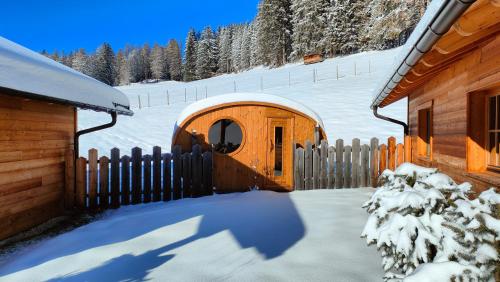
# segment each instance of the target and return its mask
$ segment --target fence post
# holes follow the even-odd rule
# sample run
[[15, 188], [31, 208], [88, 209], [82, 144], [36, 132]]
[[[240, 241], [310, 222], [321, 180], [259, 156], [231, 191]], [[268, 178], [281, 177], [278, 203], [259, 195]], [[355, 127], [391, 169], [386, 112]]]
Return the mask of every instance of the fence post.
[[236, 86], [236, 82], [234, 79], [233, 83], [234, 85], [234, 91], [236, 94], [237, 90]]
[[89, 186], [88, 190], [89, 202], [89, 209], [94, 211], [97, 207], [97, 184], [98, 179], [97, 160], [97, 150], [95, 149], [91, 149], [88, 151], [89, 171]]
[[205, 88], [205, 98], [208, 98], [208, 89], [206, 85]]
[[342, 139], [338, 139], [336, 142], [336, 171], [335, 184], [335, 188], [343, 188], [343, 183], [344, 185], [343, 178], [343, 159], [344, 143]]
[[412, 150], [411, 137], [408, 135], [404, 137], [404, 144], [405, 154], [404, 161], [407, 162], [411, 162], [411, 152]]
[[191, 153], [190, 153], [185, 152], [182, 156], [182, 198], [188, 198], [192, 197], [191, 184]]
[[167, 105], [170, 105], [169, 91], [168, 89], [167, 92]]
[[163, 201], [170, 201], [172, 198], [171, 191], [172, 193], [171, 184], [171, 180], [172, 176], [171, 171], [171, 163], [172, 155], [168, 153], [163, 155], [162, 160], [163, 158]]
[[319, 189], [320, 187], [320, 158], [319, 149], [317, 146], [313, 151], [313, 189]]
[[194, 197], [198, 197], [203, 195], [202, 190], [201, 192], [202, 175], [203, 165], [202, 160], [201, 149], [200, 145], [194, 145], [192, 149], [191, 158], [191, 164], [192, 172], [191, 170], [192, 180], [192, 196]]
[[370, 144], [371, 148], [370, 149], [371, 156], [370, 161], [371, 159], [370, 166], [370, 184], [373, 188], [377, 186], [377, 181], [379, 174], [378, 170], [379, 158], [379, 148], [378, 150], [379, 144], [379, 140], [376, 138], [372, 138]]
[[113, 148], [111, 151], [111, 204], [111, 208], [115, 209], [119, 207], [120, 205], [120, 181], [119, 177], [120, 161], [120, 152], [118, 148]]
[[87, 173], [87, 161], [85, 158], [81, 157], [77, 159], [76, 164], [76, 204], [77, 209], [82, 210], [86, 209], [86, 201]]
[[203, 167], [203, 176], [202, 174], [203, 180], [203, 195], [212, 195], [213, 193], [212, 178], [212, 153], [208, 151], [204, 153], [203, 153], [202, 157]]
[[313, 83], [316, 83], [316, 70], [317, 69], [313, 68]]
[[328, 171], [327, 173], [328, 165], [328, 144], [327, 140], [323, 140], [321, 141], [320, 154], [320, 169], [321, 167], [320, 176], [320, 188], [325, 190], [328, 186]]
[[122, 156], [121, 161], [122, 165], [121, 184], [122, 188], [121, 189], [121, 204], [124, 205], [129, 205], [130, 203], [130, 180], [131, 182], [130, 175], [130, 157], [125, 155], [126, 156]]
[[393, 171], [395, 170], [395, 163], [396, 143], [396, 139], [393, 137], [389, 137], [388, 140], [388, 168]]
[[369, 178], [369, 152], [370, 148], [367, 144], [361, 146], [361, 181], [360, 183], [362, 187], [366, 187], [368, 186]]
[[161, 200], [161, 147], [157, 146], [156, 146], [154, 147], [153, 148], [153, 202], [157, 202]]
[[109, 161], [108, 157], [104, 156], [102, 156], [99, 160], [99, 207], [103, 209], [107, 209], [109, 206]]
[[197, 86], [195, 89], [195, 101], [199, 100], [198, 99], [198, 95]]
[[296, 154], [295, 161], [295, 170], [294, 174], [295, 178], [294, 188], [297, 190], [304, 190], [304, 149], [299, 147], [295, 150]]
[[381, 145], [380, 146], [380, 155], [379, 172], [379, 176], [387, 167], [387, 145], [383, 144]]
[[313, 156], [312, 143], [308, 140], [306, 141], [305, 158], [305, 190], [311, 190], [313, 187], [313, 183], [312, 179], [313, 175]]
[[140, 95], [138, 95], [138, 104], [140, 110], [142, 108], [141, 103]]
[[182, 167], [182, 163], [181, 148], [179, 145], [175, 145], [172, 151], [173, 166], [173, 199], [176, 200], [181, 199], [182, 196], [181, 191], [181, 187]]
[[148, 99], [148, 107], [151, 107], [150, 100], [150, 94], [148, 91], [147, 95]]
[[328, 189], [334, 189], [335, 181], [335, 147], [331, 146], [328, 149]]
[[348, 145], [344, 147], [344, 162], [345, 166], [344, 173], [344, 188], [351, 188], [351, 181], [353, 177], [353, 176], [351, 173], [351, 161], [352, 147]]
[[288, 77], [288, 86], [291, 87], [291, 73], [289, 70]]
[[396, 160], [396, 168], [400, 166], [404, 161], [404, 148], [403, 144], [399, 143], [396, 148], [397, 155]]
[[355, 188], [359, 188], [360, 180], [360, 145], [360, 139], [356, 138], [352, 140], [352, 187]]
[[142, 186], [142, 149], [140, 148], [136, 147], [132, 149], [132, 204], [137, 204], [141, 202]]
[[143, 171], [144, 176], [143, 185], [143, 201], [141, 202], [147, 203], [151, 202], [151, 194], [152, 190], [151, 181], [151, 163], [152, 159], [151, 155], [148, 154], [144, 156], [143, 160], [144, 162], [143, 167], [144, 173]]
[[339, 67], [337, 63], [336, 70], [336, 80], [339, 80]]
[[184, 94], [185, 102], [187, 102], [187, 90], [185, 87], [184, 91], [185, 89]]

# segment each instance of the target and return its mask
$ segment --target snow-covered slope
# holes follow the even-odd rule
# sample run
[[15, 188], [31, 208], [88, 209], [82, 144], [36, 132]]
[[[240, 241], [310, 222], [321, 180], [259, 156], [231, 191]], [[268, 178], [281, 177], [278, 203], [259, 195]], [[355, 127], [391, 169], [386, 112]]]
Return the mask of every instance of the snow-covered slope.
[[373, 194], [373, 189], [342, 189], [338, 190], [318, 190], [281, 193], [258, 191], [220, 195], [195, 199], [188, 199], [167, 203], [159, 203], [126, 207], [110, 212], [102, 219], [12, 254], [0, 263], [0, 281], [239, 281], [381, 281], [383, 275], [380, 257], [374, 247], [368, 248], [359, 236], [368, 215], [359, 207]]
[[[387, 50], [389, 51], [369, 52], [326, 60], [322, 63], [311, 65], [291, 64], [275, 69], [259, 68], [236, 74], [229, 74], [189, 83], [171, 81], [152, 84], [135, 84], [118, 88], [130, 98], [135, 115], [131, 117], [119, 117], [117, 125], [110, 129], [82, 136], [81, 141], [81, 153], [85, 155], [89, 148], [97, 148], [101, 154], [109, 154], [109, 150], [115, 146], [121, 149], [123, 153], [130, 153], [130, 149], [136, 146], [142, 147], [145, 153], [150, 153], [153, 146], [160, 145], [165, 152], [170, 149], [172, 132], [177, 118], [187, 105], [206, 96], [210, 97], [235, 92], [259, 92], [282, 96], [304, 104], [319, 114], [324, 123], [329, 142], [341, 137], [349, 143], [352, 138], [360, 138], [363, 143], [368, 143], [371, 137], [386, 139], [390, 136], [394, 136], [401, 140], [403, 133], [402, 127], [375, 118], [370, 109], [374, 89], [387, 74], [399, 49]], [[105, 114], [88, 111], [81, 111], [79, 117], [79, 128], [90, 127], [110, 120]], [[401, 120], [406, 120], [406, 100], [404, 100], [379, 111]], [[141, 109], [137, 108], [141, 97]], [[339, 76], [337, 80], [337, 68]]]

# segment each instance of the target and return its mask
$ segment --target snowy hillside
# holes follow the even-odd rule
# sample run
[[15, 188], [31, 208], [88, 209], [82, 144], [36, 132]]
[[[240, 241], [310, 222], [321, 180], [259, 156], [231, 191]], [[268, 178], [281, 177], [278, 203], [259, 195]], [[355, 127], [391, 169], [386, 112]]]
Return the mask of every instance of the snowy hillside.
[[[135, 113], [133, 117], [119, 117], [117, 125], [110, 129], [83, 136], [81, 140], [81, 153], [85, 155], [87, 150], [93, 147], [99, 150], [101, 154], [109, 154], [110, 148], [117, 147], [128, 153], [132, 147], [138, 146], [143, 148], [145, 153], [151, 153], [152, 146], [159, 145], [165, 151], [170, 149], [171, 137], [176, 119], [180, 113], [188, 104], [205, 97], [236, 92], [251, 92], [264, 93], [282, 96], [305, 104], [317, 112], [324, 122], [328, 138], [331, 142], [339, 138], [347, 140], [359, 137], [364, 144], [372, 137], [387, 139], [390, 135], [402, 140], [403, 131], [401, 127], [375, 118], [369, 108], [372, 98], [373, 90], [391, 67], [399, 49], [385, 51], [369, 52], [339, 58], [329, 59], [315, 65], [291, 64], [276, 69], [258, 68], [236, 74], [229, 74], [188, 83], [170, 81], [150, 84], [135, 84], [118, 88], [129, 97]], [[82, 110], [79, 115], [79, 129], [97, 125], [110, 120], [105, 114]], [[401, 120], [406, 120], [406, 99], [380, 111], [382, 113]], [[139, 99], [141, 106], [139, 110]]]

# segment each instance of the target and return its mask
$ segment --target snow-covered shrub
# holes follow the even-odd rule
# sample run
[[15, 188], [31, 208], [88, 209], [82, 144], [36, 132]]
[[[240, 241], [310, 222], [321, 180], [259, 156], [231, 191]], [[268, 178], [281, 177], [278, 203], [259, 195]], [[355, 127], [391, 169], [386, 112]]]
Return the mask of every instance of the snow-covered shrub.
[[436, 169], [420, 167], [406, 162], [393, 172], [388, 169], [381, 174], [379, 181], [380, 186], [363, 206], [370, 214], [362, 234], [369, 245], [376, 244], [383, 257], [383, 267], [386, 274], [385, 279], [406, 277], [407, 281], [421, 281], [425, 274], [440, 273], [450, 280], [465, 279], [490, 280], [500, 259], [496, 246], [500, 237], [500, 222], [497, 218], [500, 195], [492, 188], [482, 193], [475, 199], [471, 199], [472, 187], [468, 182], [458, 185], [447, 175], [440, 173]]

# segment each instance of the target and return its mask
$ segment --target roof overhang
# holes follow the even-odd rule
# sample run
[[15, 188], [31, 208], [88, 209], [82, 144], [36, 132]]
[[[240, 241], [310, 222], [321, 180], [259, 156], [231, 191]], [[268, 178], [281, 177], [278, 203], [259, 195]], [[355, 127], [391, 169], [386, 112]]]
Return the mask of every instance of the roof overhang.
[[433, 1], [412, 34], [398, 58], [394, 69], [390, 72], [388, 77], [375, 93], [371, 108], [378, 107], [383, 107], [395, 102], [407, 96], [415, 89], [426, 82], [434, 75], [458, 59], [462, 55], [476, 47], [482, 42], [489, 39], [500, 31], [500, 2], [489, 0], [470, 1], [448, 0], [446, 1]]
[[106, 112], [114, 112], [125, 115], [133, 115], [130, 106], [128, 98], [123, 93], [116, 89], [54, 61], [2, 37], [0, 37], [0, 93], [4, 94], [24, 97], [30, 99], [42, 100], [55, 103], [71, 105], [80, 108]]

